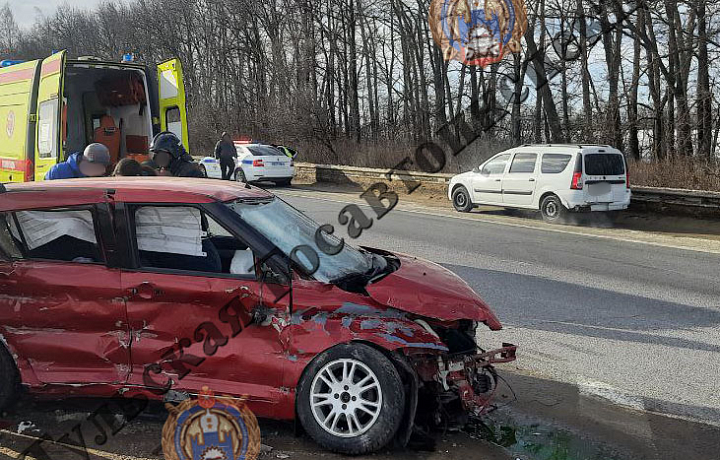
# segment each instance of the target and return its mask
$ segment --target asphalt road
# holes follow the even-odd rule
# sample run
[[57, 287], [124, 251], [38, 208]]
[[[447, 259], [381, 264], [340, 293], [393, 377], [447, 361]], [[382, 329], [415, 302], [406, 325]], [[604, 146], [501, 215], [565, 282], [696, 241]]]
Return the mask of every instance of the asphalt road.
[[[505, 326], [504, 331], [480, 333], [479, 342], [487, 349], [506, 341], [520, 345], [517, 367], [523, 372], [578, 386], [580, 394], [600, 396], [620, 405], [720, 425], [720, 257], [717, 253], [679, 249], [661, 244], [645, 244], [613, 236], [613, 228], [601, 236], [506, 224], [503, 220], [479, 220], [415, 206], [411, 212], [396, 208], [351, 242], [416, 255], [441, 264], [463, 278], [490, 304]], [[320, 223], [332, 223], [340, 235], [348, 237], [338, 222], [338, 212], [353, 199], [338, 195], [275, 189], [276, 193]], [[362, 207], [370, 217], [374, 215], [369, 207]]]

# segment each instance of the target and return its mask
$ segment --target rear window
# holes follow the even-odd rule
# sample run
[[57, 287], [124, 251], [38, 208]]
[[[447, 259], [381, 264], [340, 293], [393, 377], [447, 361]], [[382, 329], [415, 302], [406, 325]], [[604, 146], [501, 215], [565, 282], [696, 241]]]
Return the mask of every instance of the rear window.
[[585, 154], [584, 159], [585, 175], [600, 175], [604, 176], [613, 175], [623, 175], [625, 172], [624, 159], [622, 155], [618, 154]]
[[263, 145], [255, 145], [251, 146], [245, 146], [250, 151], [253, 156], [276, 156], [283, 155], [283, 153], [275, 147]]
[[561, 154], [544, 154], [542, 159], [541, 170], [542, 174], [557, 174], [563, 172], [567, 166], [571, 159], [571, 155]]

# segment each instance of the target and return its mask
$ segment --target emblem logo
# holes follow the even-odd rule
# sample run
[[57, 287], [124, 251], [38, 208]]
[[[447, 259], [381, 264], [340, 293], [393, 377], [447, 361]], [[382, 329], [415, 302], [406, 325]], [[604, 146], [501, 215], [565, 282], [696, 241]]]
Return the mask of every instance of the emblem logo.
[[444, 60], [456, 60], [468, 65], [478, 65], [482, 67], [501, 61], [508, 50], [512, 52], [519, 52], [521, 48], [521, 40], [527, 28], [527, 16], [524, 0], [432, 0], [429, 15], [430, 27], [434, 41], [442, 49]]
[[255, 460], [260, 452], [261, 436], [256, 417], [245, 405], [242, 401], [232, 398], [216, 396], [208, 387], [204, 387], [196, 400], [187, 400], [176, 406], [166, 404], [170, 414], [163, 427], [162, 442], [163, 453], [166, 460]]
[[14, 132], [15, 124], [15, 117], [14, 110], [13, 112], [12, 110], [8, 112], [6, 122], [6, 131], [8, 138], [12, 138]]

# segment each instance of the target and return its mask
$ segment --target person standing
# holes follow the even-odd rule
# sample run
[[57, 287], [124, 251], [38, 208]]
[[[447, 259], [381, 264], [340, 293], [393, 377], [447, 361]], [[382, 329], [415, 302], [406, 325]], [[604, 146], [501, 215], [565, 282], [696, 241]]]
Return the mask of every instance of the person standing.
[[227, 132], [223, 132], [220, 140], [216, 143], [214, 157], [219, 160], [222, 173], [222, 180], [230, 180], [236, 166], [237, 151], [235, 146]]
[[66, 161], [55, 165], [46, 173], [45, 180], [68, 179], [73, 178], [94, 177], [105, 176], [110, 162], [110, 155], [109, 151], [105, 145], [98, 143], [92, 143], [87, 146], [83, 152], [72, 153]]

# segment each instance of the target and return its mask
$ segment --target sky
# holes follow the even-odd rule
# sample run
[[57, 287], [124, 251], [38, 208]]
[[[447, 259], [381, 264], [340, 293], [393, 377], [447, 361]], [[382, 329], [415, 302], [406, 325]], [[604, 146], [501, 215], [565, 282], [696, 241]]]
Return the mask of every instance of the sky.
[[38, 13], [38, 9], [44, 14], [49, 16], [55, 11], [58, 6], [65, 3], [69, 3], [78, 8], [93, 8], [104, 0], [73, 0], [69, 2], [66, 0], [0, 0], [0, 5], [7, 1], [14, 15], [16, 21], [21, 28], [25, 28], [30, 26], [34, 23]]

